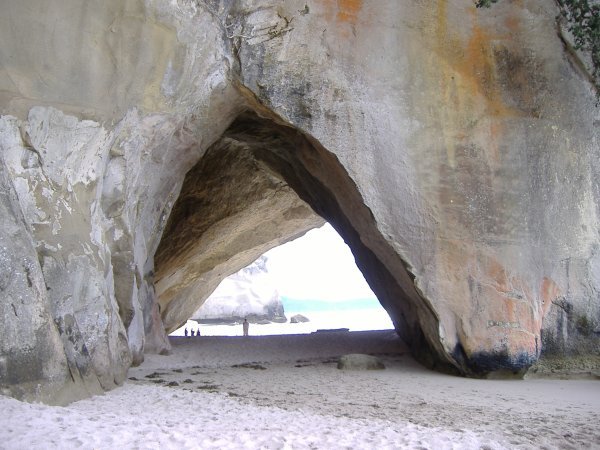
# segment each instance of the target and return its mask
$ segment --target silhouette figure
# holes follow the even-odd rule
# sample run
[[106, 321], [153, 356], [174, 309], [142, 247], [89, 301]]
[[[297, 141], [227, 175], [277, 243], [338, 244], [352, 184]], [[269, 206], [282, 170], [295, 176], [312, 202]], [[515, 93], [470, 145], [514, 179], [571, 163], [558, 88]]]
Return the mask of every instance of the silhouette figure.
[[249, 330], [249, 324], [246, 318], [245, 317], [243, 324], [243, 334], [244, 336], [248, 336]]
[[185, 337], [188, 337], [188, 330], [186, 327], [184, 331]]

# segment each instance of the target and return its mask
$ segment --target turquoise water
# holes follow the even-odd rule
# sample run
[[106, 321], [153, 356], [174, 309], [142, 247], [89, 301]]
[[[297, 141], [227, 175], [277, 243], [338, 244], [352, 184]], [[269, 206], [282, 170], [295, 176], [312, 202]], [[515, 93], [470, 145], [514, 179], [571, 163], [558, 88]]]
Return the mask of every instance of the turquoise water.
[[[250, 335], [309, 334], [321, 329], [347, 328], [351, 331], [359, 331], [393, 329], [394, 326], [389, 316], [376, 299], [361, 299], [348, 302], [330, 302], [319, 300], [303, 300], [284, 298], [283, 302], [288, 322], [283, 323], [251, 324], [250, 329]], [[190, 330], [201, 328], [202, 336], [242, 336], [242, 325], [215, 325], [203, 324], [199, 326], [195, 321], [188, 321], [185, 325], [173, 332], [170, 336], [183, 336], [186, 327]], [[309, 319], [307, 323], [292, 323], [288, 320], [295, 314], [301, 314]]]
[[297, 312], [322, 311], [337, 311], [360, 310], [382, 308], [380, 302], [375, 298], [359, 299], [355, 299], [335, 302], [311, 299], [294, 299], [286, 297], [281, 297], [285, 312], [292, 311]]
[[[394, 326], [389, 316], [381, 306], [376, 298], [356, 299], [336, 302], [311, 299], [297, 299], [286, 297], [281, 297], [288, 320], [294, 315], [299, 313], [308, 318], [310, 322], [300, 323], [284, 323], [252, 324], [250, 328], [250, 335], [309, 334], [321, 329], [347, 328], [351, 331], [359, 331], [393, 329]], [[200, 325], [202, 336], [242, 336], [242, 325], [214, 325], [205, 324]], [[170, 336], [183, 336], [185, 327], [196, 330], [199, 326], [195, 321], [189, 321], [185, 325], [173, 332]]]

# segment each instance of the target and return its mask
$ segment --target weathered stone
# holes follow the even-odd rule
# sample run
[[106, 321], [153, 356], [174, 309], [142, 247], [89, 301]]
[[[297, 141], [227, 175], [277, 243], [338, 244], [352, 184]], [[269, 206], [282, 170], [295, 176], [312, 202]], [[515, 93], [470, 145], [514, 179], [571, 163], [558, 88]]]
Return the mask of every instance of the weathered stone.
[[281, 298], [267, 269], [267, 256], [262, 256], [248, 266], [224, 279], [191, 318], [199, 323], [227, 324], [240, 323], [245, 319], [252, 323], [258, 323], [287, 322]]
[[0, 388], [2, 393], [29, 400], [40, 400], [52, 403], [61, 403], [70, 399], [65, 389], [73, 375], [73, 369], [69, 367], [61, 339], [55, 325], [48, 307], [47, 291], [29, 227], [23, 217], [12, 181], [9, 177], [2, 157], [0, 157], [0, 356]]
[[[78, 120], [51, 108], [33, 108], [25, 125], [11, 118], [3, 119], [2, 147], [7, 169], [15, 184], [17, 194], [25, 220], [29, 223], [43, 277], [46, 302], [62, 340], [73, 379], [80, 378], [91, 392], [100, 392], [101, 388], [108, 389], [123, 381], [131, 360], [123, 323], [116, 316], [118, 309], [114, 303], [112, 272], [107, 262], [108, 248], [98, 227], [102, 218], [94, 207], [96, 187], [103, 171], [103, 161], [108, 149], [106, 131], [95, 122]], [[23, 164], [25, 157], [30, 162]]]
[[[592, 91], [570, 67], [555, 31], [553, 6], [531, 1], [521, 8], [505, 5], [496, 9], [493, 16], [476, 14], [470, 2], [448, 4], [441, 0], [435, 4], [377, 3], [328, 4], [314, 5], [309, 16], [295, 17], [295, 9], [262, 10], [246, 15], [239, 25], [242, 36], [263, 29], [256, 22], [275, 23], [278, 16], [293, 17], [293, 31], [270, 39], [239, 39], [242, 81], [260, 102], [276, 111], [284, 120], [295, 124], [334, 155], [360, 193], [359, 204], [368, 205], [369, 214], [360, 219], [359, 209], [340, 183], [335, 183], [331, 166], [319, 173], [326, 157], [313, 157], [309, 172], [337, 195], [340, 214], [322, 213], [348, 241], [368, 281], [417, 355], [433, 352], [438, 363], [445, 360], [464, 372], [474, 374], [503, 369], [519, 371], [535, 361], [558, 323], [547, 313], [561, 296], [567, 295], [579, 314], [598, 321], [598, 301], [597, 235], [598, 171], [598, 109], [594, 109]], [[564, 333], [565, 352], [575, 351], [583, 340], [588, 351], [598, 352], [598, 337], [585, 338], [573, 326]], [[305, 38], [315, 29], [323, 30], [318, 39]], [[397, 25], [401, 16], [415, 26]], [[532, 19], [538, 24], [534, 29], [525, 25]], [[575, 266], [577, 274], [568, 282]]]
[[348, 354], [340, 357], [337, 366], [338, 369], [343, 370], [381, 370], [385, 369], [385, 366], [377, 357], [369, 355], [363, 354]]
[[315, 214], [278, 175], [255, 157], [251, 148], [243, 141], [223, 138], [210, 148], [199, 163], [187, 174], [180, 194], [165, 229], [161, 243], [156, 254], [156, 287], [161, 307], [163, 321], [168, 332], [173, 331], [194, 314], [223, 278], [250, 264], [259, 256], [271, 248], [290, 240], [323, 223], [323, 219]]
[[296, 314], [290, 318], [290, 323], [305, 323], [310, 321], [307, 317], [300, 314]]
[[[3, 194], [3, 254], [2, 296], [2, 382], [13, 395], [48, 399], [70, 385], [73, 398], [121, 383], [130, 364], [142, 361], [144, 351], [169, 352], [167, 333], [185, 321], [225, 276], [235, 272], [269, 249], [328, 219], [350, 246], [360, 269], [414, 353], [432, 366], [475, 376], [498, 370], [522, 371], [541, 356], [598, 355], [600, 347], [600, 247], [598, 207], [600, 200], [600, 111], [573, 52], [565, 52], [555, 23], [555, 4], [539, 0], [501, 3], [491, 13], [476, 10], [471, 0], [423, 2], [306, 1], [128, 1], [22, 0], [4, 5], [0, 20], [0, 136]], [[28, 299], [21, 317], [15, 295]]]

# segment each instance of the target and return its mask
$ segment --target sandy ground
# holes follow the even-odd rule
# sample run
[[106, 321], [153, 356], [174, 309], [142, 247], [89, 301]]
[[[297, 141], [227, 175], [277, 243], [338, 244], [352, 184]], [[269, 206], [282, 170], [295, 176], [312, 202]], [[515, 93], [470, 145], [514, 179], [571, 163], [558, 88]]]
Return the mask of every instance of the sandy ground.
[[[299, 336], [271, 336], [174, 339], [172, 357], [151, 356], [140, 368], [133, 369], [130, 375], [145, 383], [163, 379], [165, 384], [176, 381], [182, 389], [225, 393], [243, 403], [265, 406], [275, 406], [290, 411], [306, 410], [330, 416], [403, 422], [461, 432], [469, 430], [513, 448], [600, 448], [600, 383], [596, 380], [477, 380], [450, 376], [426, 370], [412, 359], [405, 346], [392, 331], [378, 332], [330, 333]], [[378, 355], [387, 367], [382, 371], [342, 371], [337, 369], [337, 357], [346, 353], [365, 353]], [[231, 367], [247, 362], [264, 368]], [[159, 375], [154, 379], [146, 377], [158, 371]]]
[[[422, 368], [408, 354], [406, 348], [392, 331], [276, 336], [172, 338], [173, 354], [168, 356], [150, 355], [140, 367], [132, 368], [125, 386], [105, 395], [75, 403], [65, 408], [30, 405], [0, 396], [0, 448], [237, 448], [471, 448], [475, 449], [530, 448], [569, 449], [600, 448], [600, 382], [596, 380], [473, 380], [439, 374]], [[337, 357], [347, 353], [377, 354], [387, 368], [379, 371], [343, 371], [336, 368]]]

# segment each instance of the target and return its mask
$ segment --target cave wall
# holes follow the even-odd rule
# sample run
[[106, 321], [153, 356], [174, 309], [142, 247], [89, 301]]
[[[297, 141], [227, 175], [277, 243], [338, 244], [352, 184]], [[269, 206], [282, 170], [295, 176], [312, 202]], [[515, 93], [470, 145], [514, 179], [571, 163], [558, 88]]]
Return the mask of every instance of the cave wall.
[[162, 320], [168, 332], [174, 331], [193, 315], [223, 279], [251, 263], [268, 250], [300, 236], [309, 230], [323, 224], [324, 220], [311, 209], [275, 171], [270, 170], [255, 157], [245, 140], [223, 137], [208, 149], [198, 164], [187, 173], [180, 193], [171, 213], [155, 257], [155, 287], [162, 313]]
[[[295, 236], [319, 221], [306, 205], [331, 221], [353, 249], [359, 266], [415, 351], [474, 375], [497, 369], [520, 370], [535, 361], [542, 351], [560, 355], [599, 353], [600, 279], [598, 222], [599, 116], [588, 81], [557, 35], [555, 4], [541, 0], [502, 2], [489, 11], [477, 11], [470, 0], [422, 2], [336, 0], [296, 1], [25, 0], [4, 5], [0, 23], [0, 162], [2, 173], [2, 248], [1, 314], [0, 385], [10, 395], [61, 402], [120, 384], [129, 365], [141, 362], [144, 351], [167, 352], [166, 335], [218, 281], [273, 245]], [[180, 242], [171, 213], [188, 172], [231, 145], [241, 151], [253, 146], [249, 164], [265, 196], [223, 217], [196, 247], [171, 254], [169, 239]], [[225, 221], [238, 230], [261, 203], [265, 209], [273, 194], [281, 195], [269, 229], [259, 219], [234, 239], [208, 249]], [[239, 125], [252, 118], [258, 129], [241, 133]], [[213, 181], [243, 190], [245, 186], [217, 177]], [[271, 146], [259, 145], [271, 136], [272, 132], [281, 138]], [[294, 221], [286, 220], [285, 211], [303, 211]], [[186, 290], [201, 293], [187, 304]]]
[[[45, 299], [41, 299], [52, 318], [50, 324], [63, 339], [66, 361], [86, 370], [87, 383], [70, 376], [61, 381], [68, 395], [54, 400], [62, 402], [117, 385], [123, 381], [129, 366], [143, 361], [143, 351], [168, 352], [169, 345], [161, 319], [154, 286], [154, 256], [163, 229], [187, 171], [196, 163], [206, 148], [216, 140], [243, 106], [229, 79], [230, 53], [218, 22], [191, 3], [179, 5], [137, 1], [26, 1], [3, 5], [0, 28], [0, 160], [12, 182], [43, 276]], [[2, 331], [2, 341], [15, 351], [1, 356], [12, 360], [8, 367], [18, 368], [30, 350], [18, 345], [9, 334]], [[0, 384], [16, 396], [20, 395], [22, 382], [3, 374]], [[29, 377], [41, 385], [48, 384], [52, 374], [40, 366]], [[6, 330], [14, 319], [6, 312], [1, 329]], [[23, 325], [22, 333], [34, 332]]]
[[[318, 2], [306, 10], [300, 2], [269, 9], [253, 2], [254, 11], [229, 21], [239, 52], [241, 82], [264, 105], [317, 140], [325, 148], [334, 153], [359, 190], [363, 202], [371, 210], [378, 233], [361, 233], [360, 240], [389, 268], [395, 263], [385, 255], [389, 247], [404, 261], [416, 289], [432, 308], [440, 326], [428, 334], [430, 343], [439, 342], [453, 364], [468, 372], [524, 368], [537, 359], [543, 347], [547, 352], [599, 354], [598, 261], [598, 196], [599, 110], [594, 105], [594, 91], [577, 67], [576, 55], [565, 51], [555, 21], [557, 12], [552, 2], [502, 3], [481, 13], [469, 2], [340, 2]], [[352, 208], [347, 206], [344, 215], [352, 220]], [[379, 236], [383, 237], [388, 247], [381, 250]], [[419, 315], [422, 329], [429, 322]]]

